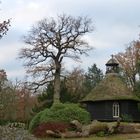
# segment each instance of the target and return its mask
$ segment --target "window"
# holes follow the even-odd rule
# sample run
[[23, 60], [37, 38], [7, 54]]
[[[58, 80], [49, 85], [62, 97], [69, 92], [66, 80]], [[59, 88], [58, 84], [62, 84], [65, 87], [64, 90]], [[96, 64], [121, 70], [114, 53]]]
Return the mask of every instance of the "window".
[[119, 104], [118, 102], [114, 102], [113, 105], [113, 116], [114, 118], [118, 118], [120, 113]]

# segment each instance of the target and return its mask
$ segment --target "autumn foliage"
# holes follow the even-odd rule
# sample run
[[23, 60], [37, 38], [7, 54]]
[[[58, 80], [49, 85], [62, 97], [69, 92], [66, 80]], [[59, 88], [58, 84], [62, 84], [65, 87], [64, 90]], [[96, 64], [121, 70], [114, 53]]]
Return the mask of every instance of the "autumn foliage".
[[62, 132], [62, 133], [67, 131], [65, 130], [68, 130], [70, 126], [69, 125], [68, 123], [60, 122], [48, 122], [46, 123], [42, 123], [37, 126], [33, 131], [33, 134], [37, 137], [42, 137], [40, 138], [44, 137], [48, 136], [47, 135], [46, 131], [49, 130], [53, 131], [54, 132]]
[[32, 109], [37, 102], [36, 96], [32, 95], [32, 94], [27, 88], [25, 84], [21, 83], [20, 86], [13, 85], [10, 81], [8, 81], [6, 72], [4, 70], [0, 70], [0, 122], [5, 121], [15, 121], [26, 122], [30, 120], [31, 119]]
[[127, 48], [126, 48], [125, 52], [121, 52], [119, 53], [115, 56], [120, 65], [122, 69], [122, 71], [125, 77], [127, 85], [129, 85], [127, 86], [133, 90], [136, 83], [136, 76], [140, 76], [140, 41], [138, 40], [136, 41], [131, 42]]

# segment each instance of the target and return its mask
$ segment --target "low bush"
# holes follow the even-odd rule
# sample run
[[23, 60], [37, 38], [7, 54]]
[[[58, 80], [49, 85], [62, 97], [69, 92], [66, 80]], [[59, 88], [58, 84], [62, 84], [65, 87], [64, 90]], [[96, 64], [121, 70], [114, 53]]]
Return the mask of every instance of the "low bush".
[[90, 121], [90, 114], [84, 109], [80, 107], [76, 104], [63, 104], [59, 103], [61, 104], [56, 104], [51, 107], [50, 109], [46, 109], [43, 111], [42, 111], [35, 116], [30, 123], [29, 128], [30, 132], [33, 132], [31, 131], [39, 125], [39, 124], [49, 122], [64, 122], [68, 123], [72, 121], [73, 120], [77, 120], [81, 123], [84, 124], [88, 124]]
[[48, 122], [46, 123], [42, 123], [37, 126], [33, 131], [33, 134], [37, 137], [42, 138], [47, 136], [47, 135], [46, 131], [49, 130], [50, 130], [57, 133], [58, 131], [58, 133], [62, 132], [60, 133], [66, 132], [66, 131], [69, 127], [70, 126], [66, 123], [60, 122]]
[[44, 122], [52, 121], [56, 121], [71, 122], [73, 120], [78, 120], [80, 123], [85, 124], [89, 123], [90, 119], [89, 113], [85, 110], [79, 107], [78, 105], [74, 104], [57, 104], [53, 106], [52, 107], [50, 110], [46, 109], [48, 110], [44, 110], [44, 112], [41, 117], [41, 121]]
[[8, 124], [10, 122], [5, 120], [0, 120], [0, 125], [3, 125], [1, 126]]
[[127, 114], [123, 114], [122, 117], [122, 121], [127, 122], [133, 122], [133, 120], [132, 116]]
[[43, 113], [43, 111], [42, 111], [38, 113], [37, 113], [31, 121], [29, 125], [29, 130], [30, 132], [34, 129], [32, 128], [36, 128], [39, 124], [40, 122], [40, 118]]

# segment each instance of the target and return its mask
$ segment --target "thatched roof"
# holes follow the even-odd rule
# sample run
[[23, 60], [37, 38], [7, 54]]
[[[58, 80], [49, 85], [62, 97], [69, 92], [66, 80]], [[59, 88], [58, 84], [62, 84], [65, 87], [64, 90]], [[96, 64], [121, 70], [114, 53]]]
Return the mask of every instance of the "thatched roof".
[[87, 101], [96, 101], [113, 100], [131, 100], [140, 101], [140, 100], [132, 91], [127, 88], [125, 84], [119, 76], [115, 73], [110, 73], [108, 74], [107, 74], [105, 78], [88, 94], [82, 101], [84, 102]]

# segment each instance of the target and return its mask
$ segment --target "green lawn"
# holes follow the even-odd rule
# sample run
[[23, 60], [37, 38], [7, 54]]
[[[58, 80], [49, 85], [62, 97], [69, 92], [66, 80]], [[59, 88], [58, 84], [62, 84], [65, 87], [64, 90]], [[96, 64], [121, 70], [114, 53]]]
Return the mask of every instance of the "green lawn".
[[93, 136], [86, 138], [72, 138], [60, 139], [56, 138], [58, 139], [52, 138], [40, 139], [43, 140], [128, 140], [138, 138], [140, 138], [140, 134], [116, 134], [118, 135], [114, 135], [105, 137], [101, 137]]

